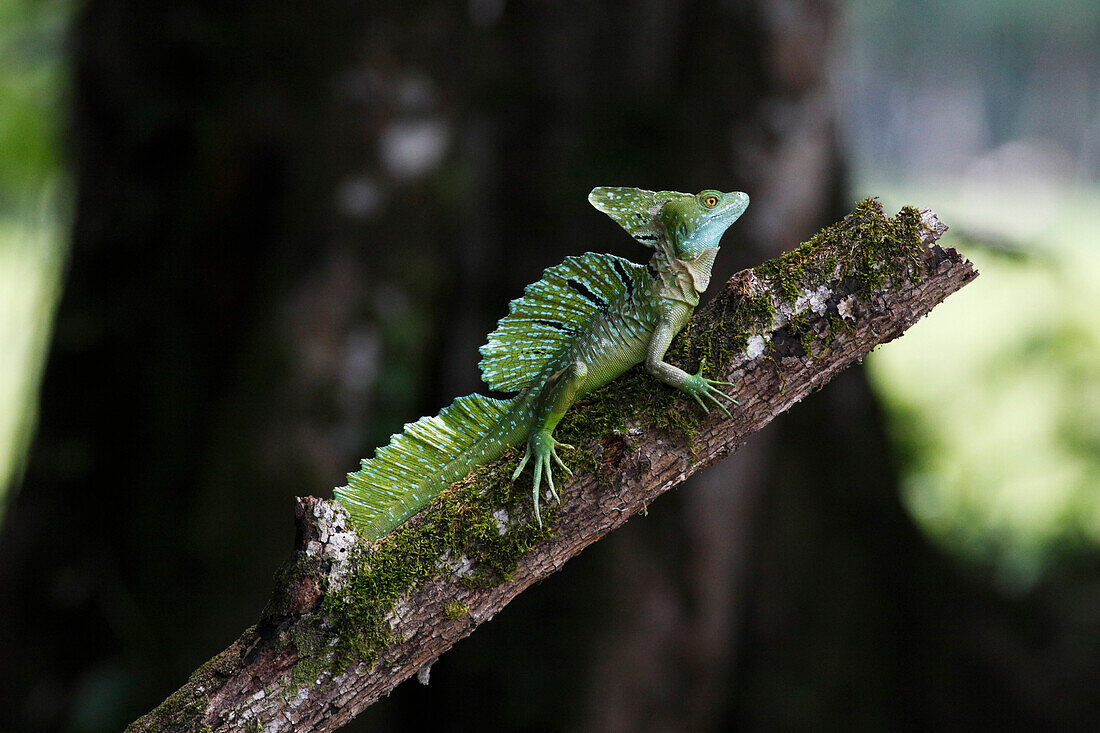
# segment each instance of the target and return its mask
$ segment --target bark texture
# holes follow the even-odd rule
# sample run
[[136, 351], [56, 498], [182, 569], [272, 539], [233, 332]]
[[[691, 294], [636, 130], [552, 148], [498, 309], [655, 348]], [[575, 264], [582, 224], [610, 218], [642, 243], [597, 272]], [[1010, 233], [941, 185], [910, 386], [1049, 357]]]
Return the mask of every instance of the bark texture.
[[[869, 272], [896, 273], [870, 289], [845, 269], [844, 254], [815, 282], [800, 281], [797, 294], [785, 289], [763, 266], [738, 272], [712, 301], [700, 309], [682, 339], [714, 338], [718, 329], [729, 328], [725, 315], [749, 303], [769, 302], [768, 327], [756, 332], [719, 367], [718, 377], [738, 385], [732, 388], [741, 404], [729, 419], [714, 409], [691, 435], [670, 434], [635, 415], [626, 429], [594, 439], [589, 446], [602, 471], [577, 477], [566, 485], [553, 527], [553, 536], [530, 547], [501, 582], [486, 587], [469, 584], [471, 569], [464, 558], [439, 557], [439, 576], [404, 589], [386, 619], [395, 641], [381, 650], [375, 663], [360, 657], [337, 669], [304, 665], [303, 629], [318, 622], [325, 628], [326, 595], [346, 593], [353, 579], [363, 572], [363, 545], [349, 524], [346, 512], [336, 502], [310, 497], [298, 499], [296, 552], [277, 579], [274, 595], [259, 624], [199, 670], [183, 688], [131, 726], [130, 731], [241, 730], [335, 730], [414, 673], [426, 682], [431, 664], [451, 646], [493, 616], [531, 584], [551, 574], [580, 551], [646, 508], [655, 498], [738, 448], [749, 436], [877, 346], [893, 339], [978, 274], [956, 251], [934, 244], [945, 228], [930, 210], [921, 213], [922, 243], [899, 271], [897, 262], [865, 262]], [[409, 520], [410, 528], [425, 520], [423, 512]]]

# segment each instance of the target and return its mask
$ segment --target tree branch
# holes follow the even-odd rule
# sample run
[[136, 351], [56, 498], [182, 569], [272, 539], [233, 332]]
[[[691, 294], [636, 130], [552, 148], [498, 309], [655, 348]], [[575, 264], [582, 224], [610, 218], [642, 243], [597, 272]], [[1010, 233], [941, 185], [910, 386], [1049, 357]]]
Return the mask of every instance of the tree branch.
[[297, 550], [277, 576], [274, 594], [258, 625], [245, 631], [233, 645], [198, 670], [184, 687], [130, 727], [130, 731], [335, 730], [417, 671], [426, 682], [431, 663], [515, 597], [696, 471], [726, 457], [750, 435], [878, 345], [893, 339], [977, 274], [970, 262], [934, 243], [946, 229], [932, 212], [907, 209], [888, 220], [875, 200], [861, 202], [853, 213], [790, 253], [735, 275], [674, 342], [668, 360], [694, 372], [703, 357], [740, 403], [729, 419], [715, 409], [709, 415], [636, 369], [575, 405], [559, 429], [561, 439], [574, 444], [576, 476], [562, 488], [563, 504], [546, 506], [544, 531], [532, 521], [529, 476], [511, 486], [507, 478], [517, 458], [510, 453], [445, 491], [437, 500], [385, 538], [369, 546], [358, 538], [339, 503], [311, 497], [297, 499]]

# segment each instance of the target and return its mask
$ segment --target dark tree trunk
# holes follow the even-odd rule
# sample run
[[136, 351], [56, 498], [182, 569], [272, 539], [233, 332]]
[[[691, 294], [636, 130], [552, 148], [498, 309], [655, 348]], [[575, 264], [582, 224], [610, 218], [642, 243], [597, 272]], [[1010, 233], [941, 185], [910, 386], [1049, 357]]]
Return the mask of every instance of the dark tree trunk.
[[[353, 19], [339, 4], [274, 11], [268, 3], [216, 4], [94, 1], [84, 4], [74, 30], [75, 72], [71, 125], [78, 199], [71, 257], [43, 385], [40, 428], [23, 486], [7, 512], [0, 550], [2, 682], [6, 691], [0, 730], [118, 730], [250, 620], [269, 594], [271, 574], [291, 544], [286, 508], [302, 487], [334, 483], [333, 454], [347, 462], [353, 451], [308, 428], [330, 423], [333, 410], [296, 351], [308, 325], [313, 344], [346, 325], [362, 283], [344, 283], [355, 269], [333, 267], [346, 247], [331, 220], [332, 177], [359, 148], [340, 126], [331, 81], [350, 57]], [[328, 276], [330, 299], [308, 302], [311, 288]]]

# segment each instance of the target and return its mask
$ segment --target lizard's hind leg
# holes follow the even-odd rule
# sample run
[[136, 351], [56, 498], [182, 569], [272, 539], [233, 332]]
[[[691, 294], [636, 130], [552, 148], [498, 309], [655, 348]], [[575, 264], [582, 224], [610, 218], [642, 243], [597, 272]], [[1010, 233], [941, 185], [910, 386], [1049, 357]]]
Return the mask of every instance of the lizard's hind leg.
[[535, 426], [528, 438], [525, 453], [512, 477], [513, 482], [518, 477], [530, 458], [534, 455], [534, 472], [532, 492], [535, 516], [539, 526], [542, 527], [539, 503], [539, 496], [542, 477], [544, 473], [552, 497], [561, 502], [553, 480], [551, 460], [569, 475], [573, 473], [564, 463], [556, 451], [557, 446], [573, 450], [573, 446], [558, 442], [552, 435], [553, 430], [575, 400], [587, 378], [588, 370], [585, 364], [578, 360], [557, 372], [548, 379], [539, 396]]

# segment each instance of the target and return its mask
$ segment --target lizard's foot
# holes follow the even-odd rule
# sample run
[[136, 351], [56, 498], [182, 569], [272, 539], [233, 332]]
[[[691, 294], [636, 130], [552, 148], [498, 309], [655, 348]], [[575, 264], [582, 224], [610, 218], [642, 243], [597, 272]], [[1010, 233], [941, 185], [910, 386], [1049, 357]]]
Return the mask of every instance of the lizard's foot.
[[705, 412], [709, 412], [710, 408], [702, 398], [706, 398], [719, 407], [729, 418], [733, 417], [723, 402], [718, 398], [723, 398], [735, 405], [740, 405], [738, 401], [717, 388], [717, 385], [726, 386], [736, 386], [731, 383], [701, 377], [705, 364], [705, 357], [700, 364], [699, 371], [694, 375], [690, 376], [681, 386], [681, 390], [692, 396]]
[[573, 473], [564, 463], [556, 452], [556, 448], [560, 447], [573, 450], [573, 446], [556, 441], [549, 431], [540, 430], [535, 432], [529, 437], [524, 455], [512, 476], [512, 482], [517, 479], [530, 458], [534, 455], [534, 475], [532, 492], [535, 516], [539, 527], [542, 527], [539, 503], [541, 479], [544, 471], [551, 496], [560, 503], [561, 500], [553, 481], [551, 459], [571, 477]]

